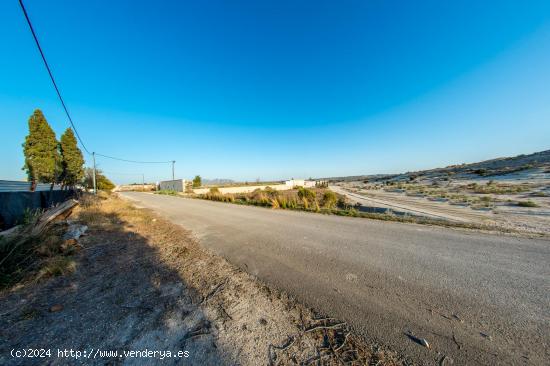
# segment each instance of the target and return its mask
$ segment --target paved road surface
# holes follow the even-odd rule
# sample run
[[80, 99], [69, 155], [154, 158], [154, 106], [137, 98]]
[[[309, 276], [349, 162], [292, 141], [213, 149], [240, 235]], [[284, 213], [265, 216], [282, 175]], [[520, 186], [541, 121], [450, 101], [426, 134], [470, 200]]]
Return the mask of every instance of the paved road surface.
[[[304, 303], [324, 313], [347, 321], [368, 340], [388, 345], [406, 357], [428, 364], [439, 364], [444, 355], [454, 360], [454, 364], [545, 364], [549, 358], [550, 290], [550, 241], [490, 235], [432, 227], [264, 208], [134, 192], [122, 194], [139, 202], [140, 206], [151, 208], [193, 232], [204, 245], [262, 280], [288, 292]], [[407, 331], [426, 339], [433, 347], [429, 350], [413, 342], [405, 335]]]

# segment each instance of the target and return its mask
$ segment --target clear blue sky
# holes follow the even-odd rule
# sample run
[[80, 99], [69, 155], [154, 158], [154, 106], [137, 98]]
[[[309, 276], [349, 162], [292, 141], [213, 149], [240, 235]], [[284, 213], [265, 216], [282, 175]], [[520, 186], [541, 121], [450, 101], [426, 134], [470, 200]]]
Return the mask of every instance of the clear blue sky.
[[[204, 176], [245, 180], [350, 175], [407, 171], [550, 149], [550, 0], [439, 1], [400, 1], [378, 0], [342, 1], [48, 1], [26, 0], [27, 9], [79, 131], [89, 149], [109, 155], [138, 160], [176, 160], [176, 174], [180, 177]], [[35, 108], [41, 108], [59, 136], [68, 125], [16, 0], [0, 1], [0, 179], [24, 179], [21, 144], [27, 132], [27, 119]], [[149, 181], [170, 177], [170, 166], [145, 166], [98, 159], [98, 163], [116, 182], [140, 181], [142, 172]]]

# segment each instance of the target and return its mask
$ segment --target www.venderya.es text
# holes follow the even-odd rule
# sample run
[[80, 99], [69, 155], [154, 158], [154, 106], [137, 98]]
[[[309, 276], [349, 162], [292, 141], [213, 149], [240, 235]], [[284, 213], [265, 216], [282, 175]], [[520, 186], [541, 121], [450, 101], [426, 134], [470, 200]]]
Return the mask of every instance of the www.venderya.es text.
[[28, 348], [24, 349], [12, 349], [10, 353], [13, 358], [64, 358], [77, 360], [80, 359], [87, 359], [140, 358], [146, 358], [163, 360], [169, 358], [179, 359], [190, 357], [190, 352], [185, 350], [151, 350], [147, 349], [139, 350], [117, 350], [99, 349], [91, 348], [87, 350], [61, 349], [39, 349]]

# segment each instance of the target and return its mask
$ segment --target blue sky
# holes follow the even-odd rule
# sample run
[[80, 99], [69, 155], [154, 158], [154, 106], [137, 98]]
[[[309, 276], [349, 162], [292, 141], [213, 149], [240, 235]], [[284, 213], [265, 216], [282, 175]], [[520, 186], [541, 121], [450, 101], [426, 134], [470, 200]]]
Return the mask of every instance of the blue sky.
[[[86, 2], [26, 0], [27, 9], [82, 139], [90, 150], [133, 160], [176, 160], [177, 177], [204, 176], [244, 180], [334, 176], [407, 171], [550, 149], [550, 2], [544, 1], [309, 1], [103, 1]], [[0, 179], [24, 179], [22, 148], [29, 116], [35, 108], [41, 108], [59, 137], [68, 124], [42, 63], [17, 1], [0, 1], [0, 157]], [[140, 181], [142, 172], [149, 181], [170, 178], [170, 165], [137, 165], [98, 158], [98, 165], [116, 182]]]

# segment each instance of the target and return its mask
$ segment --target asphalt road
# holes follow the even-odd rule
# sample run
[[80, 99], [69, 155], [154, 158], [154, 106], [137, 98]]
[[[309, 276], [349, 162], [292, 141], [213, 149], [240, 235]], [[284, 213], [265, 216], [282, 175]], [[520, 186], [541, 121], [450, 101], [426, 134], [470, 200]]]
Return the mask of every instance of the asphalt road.
[[[139, 202], [139, 206], [150, 208], [193, 232], [205, 246], [269, 284], [286, 291], [302, 302], [320, 312], [346, 321], [367, 340], [387, 345], [411, 360], [426, 364], [467, 364], [547, 364], [550, 356], [550, 241], [495, 235], [433, 227], [256, 207], [134, 192], [122, 194]], [[428, 349], [411, 340], [405, 333], [411, 333], [428, 341], [432, 349]]]

